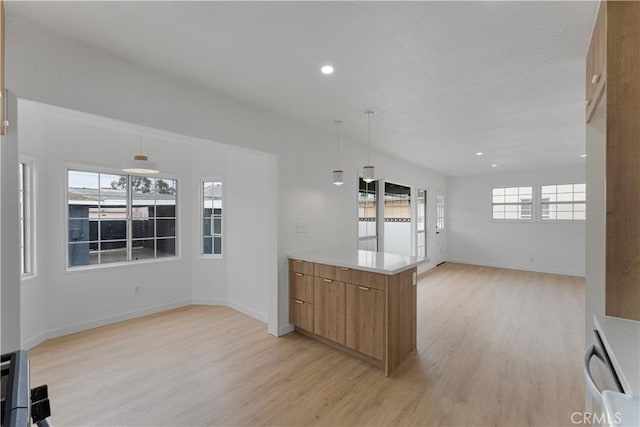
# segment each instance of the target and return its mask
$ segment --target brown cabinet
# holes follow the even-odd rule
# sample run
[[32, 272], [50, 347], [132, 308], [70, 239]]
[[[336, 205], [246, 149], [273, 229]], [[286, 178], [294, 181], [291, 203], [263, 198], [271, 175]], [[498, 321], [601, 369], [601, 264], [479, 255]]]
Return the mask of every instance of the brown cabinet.
[[314, 325], [313, 332], [322, 337], [343, 345], [345, 344], [345, 284], [331, 279], [316, 277], [314, 279]]
[[358, 285], [346, 284], [346, 346], [375, 359], [383, 361], [385, 356], [386, 302], [386, 293], [380, 290]]
[[607, 2], [602, 0], [594, 27], [586, 59], [586, 111], [587, 123], [589, 123], [600, 102], [605, 90], [607, 80], [606, 76], [607, 60], [607, 21], [606, 17], [607, 9]]
[[394, 274], [384, 274], [345, 267], [295, 260], [290, 261], [290, 321], [299, 332], [368, 362], [384, 370], [387, 376], [396, 368], [416, 349], [416, 267]]
[[290, 323], [294, 324], [297, 327], [309, 331], [313, 331], [314, 323], [314, 306], [311, 304], [291, 297], [289, 310], [290, 316]]
[[303, 274], [303, 273], [290, 272], [290, 297], [298, 299], [313, 304], [314, 293], [314, 289], [313, 276]]
[[314, 263], [295, 259], [289, 259], [289, 271], [296, 273], [301, 273], [306, 275], [313, 276], [314, 272]]
[[[606, 183], [606, 215], [605, 314], [640, 321], [640, 223], [640, 139], [640, 1], [602, 1], [600, 6], [586, 60], [587, 135], [598, 135], [591, 140], [606, 146], [606, 168], [606, 177], [602, 177]], [[588, 155], [587, 168], [592, 171], [601, 168], [604, 164], [595, 168], [588, 162], [597, 162], [601, 159]], [[587, 276], [588, 287], [592, 282]]]

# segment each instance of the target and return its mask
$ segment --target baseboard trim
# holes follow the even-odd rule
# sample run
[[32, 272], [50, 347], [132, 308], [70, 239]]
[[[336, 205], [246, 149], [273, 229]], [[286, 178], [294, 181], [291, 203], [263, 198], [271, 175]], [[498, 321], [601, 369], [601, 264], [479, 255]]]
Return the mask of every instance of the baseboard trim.
[[510, 269], [515, 270], [535, 272], [554, 274], [585, 278], [585, 274], [571, 271], [541, 268], [537, 268], [529, 266], [523, 266], [498, 263], [483, 262], [483, 261], [454, 258], [448, 258], [445, 262], [473, 265], [497, 268]]
[[194, 298], [191, 300], [191, 304], [196, 305], [202, 305], [221, 306], [225, 306], [227, 305], [226, 300], [222, 299], [210, 298]]
[[21, 343], [21, 349], [29, 350], [47, 340], [48, 338], [47, 333], [43, 332]]
[[50, 339], [99, 327], [139, 317], [146, 315], [160, 312], [179, 307], [190, 305], [192, 301], [189, 299], [185, 299], [136, 310], [105, 317], [60, 328], [47, 331], [44, 335], [46, 335], [46, 339]]
[[264, 313], [260, 313], [250, 308], [231, 300], [227, 300], [226, 303], [227, 306], [235, 310], [247, 315], [263, 322], [263, 323], [267, 323], [267, 317]]
[[294, 331], [294, 325], [290, 324], [286, 324], [286, 325], [281, 326], [278, 331], [279, 335], [277, 336], [283, 336], [290, 333]]

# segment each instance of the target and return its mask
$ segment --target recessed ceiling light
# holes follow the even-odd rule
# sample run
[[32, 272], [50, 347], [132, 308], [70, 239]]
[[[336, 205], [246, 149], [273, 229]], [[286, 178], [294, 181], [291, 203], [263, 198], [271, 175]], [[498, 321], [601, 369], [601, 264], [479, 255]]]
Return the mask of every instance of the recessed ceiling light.
[[585, 158], [588, 156], [585, 154], [581, 154], [580, 156], [581, 158]]
[[324, 65], [323, 67], [322, 65], [321, 72], [324, 74], [328, 75], [333, 73], [334, 69], [331, 65]]
[[481, 156], [485, 153], [482, 152], [476, 152], [476, 156]]
[[494, 168], [499, 166], [497, 165], [499, 164], [495, 164], [495, 163], [490, 166]]

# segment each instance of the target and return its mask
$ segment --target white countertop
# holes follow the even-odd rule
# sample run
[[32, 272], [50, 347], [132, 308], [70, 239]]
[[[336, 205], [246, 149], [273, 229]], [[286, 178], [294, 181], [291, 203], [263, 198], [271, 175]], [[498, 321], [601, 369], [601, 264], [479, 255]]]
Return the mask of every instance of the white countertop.
[[411, 268], [428, 261], [428, 259], [423, 257], [407, 256], [397, 254], [339, 248], [333, 248], [289, 255], [292, 259], [355, 269], [390, 275], [393, 275]]
[[608, 316], [600, 316], [594, 315], [594, 324], [602, 339], [603, 343], [621, 383], [625, 393], [630, 394], [640, 394], [640, 322]]

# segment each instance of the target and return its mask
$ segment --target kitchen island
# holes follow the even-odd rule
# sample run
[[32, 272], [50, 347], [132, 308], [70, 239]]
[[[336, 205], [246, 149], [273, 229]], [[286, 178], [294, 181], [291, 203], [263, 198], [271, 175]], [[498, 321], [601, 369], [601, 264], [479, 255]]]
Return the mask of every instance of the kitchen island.
[[416, 302], [417, 265], [427, 261], [423, 258], [360, 250], [331, 249], [291, 255], [289, 259], [289, 305], [290, 321], [298, 332], [366, 361], [384, 370], [388, 377], [416, 348]]

